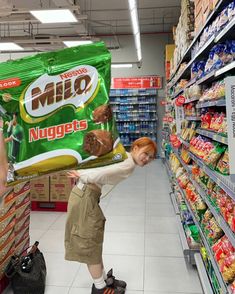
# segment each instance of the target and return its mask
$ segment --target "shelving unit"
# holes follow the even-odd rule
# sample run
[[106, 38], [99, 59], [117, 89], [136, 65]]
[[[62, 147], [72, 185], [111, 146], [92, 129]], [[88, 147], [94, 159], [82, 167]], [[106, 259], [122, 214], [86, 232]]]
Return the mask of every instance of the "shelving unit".
[[[197, 249], [191, 249], [188, 244], [184, 229], [180, 215], [180, 209], [178, 204], [176, 200], [176, 196], [173, 190], [169, 193], [176, 216], [176, 222], [178, 225], [178, 231], [182, 248], [185, 259], [189, 260], [188, 261], [191, 265], [195, 265], [196, 263], [194, 258], [194, 254], [199, 252], [199, 250]], [[167, 160], [165, 160], [165, 166], [168, 174], [170, 178], [175, 180], [175, 178], [170, 169], [169, 164]]]
[[[187, 95], [186, 89], [193, 85], [199, 85], [203, 90], [211, 86], [213, 82], [220, 80], [230, 75], [234, 77], [235, 69], [235, 60], [227, 64], [220, 68], [208, 72], [203, 76], [195, 78], [191, 78], [191, 66], [195, 62], [207, 59], [211, 49], [215, 44], [223, 42], [228, 39], [235, 40], [235, 17], [231, 20], [218, 32], [210, 37], [198, 50], [193, 52], [193, 47], [199, 39], [202, 34], [204, 29], [214, 21], [219, 14], [231, 1], [229, 0], [220, 0], [205, 22], [205, 24], [198, 33], [187, 50], [186, 50], [177, 67], [166, 87], [168, 98], [172, 100], [172, 105], [174, 100], [180, 95]], [[235, 234], [220, 212], [215, 208], [208, 195], [207, 189], [198, 183], [193, 176], [191, 166], [186, 164], [183, 160], [178, 150], [173, 148], [173, 151], [183, 167], [190, 181], [196, 189], [197, 192], [205, 203], [216, 221], [234, 247], [235, 247]], [[232, 293], [230, 286], [225, 283], [217, 263], [214, 258], [212, 250], [199, 222], [186, 197], [184, 190], [180, 189], [186, 204], [193, 217], [195, 223], [199, 230], [204, 248], [205, 247], [221, 289], [221, 293], [228, 294]], [[235, 183], [232, 182], [232, 177], [223, 175], [211, 169], [199, 158], [191, 152], [188, 153], [190, 157], [205, 173], [211, 179], [220, 187], [235, 201]], [[200, 254], [196, 253], [194, 257], [203, 289], [206, 294], [218, 293], [213, 288], [212, 280], [206, 269], [205, 265]], [[200, 102], [200, 97], [192, 97], [184, 102], [184, 104], [195, 102], [194, 106], [201, 111], [202, 108], [213, 107], [226, 107], [226, 97], [221, 97], [215, 100], [206, 99]], [[196, 123], [196, 133], [209, 138], [225, 145], [231, 144], [227, 137], [216, 132], [198, 127]], [[180, 128], [178, 127], [182, 120], [176, 116], [177, 135], [186, 150], [190, 147], [189, 143], [180, 137]], [[184, 120], [193, 121], [200, 120], [200, 118], [189, 116], [184, 116]], [[187, 84], [184, 83], [184, 87], [180, 88], [178, 82], [182, 79], [188, 80]], [[183, 62], [187, 63], [180, 73], [178, 70]], [[218, 108], [218, 112], [221, 112], [221, 108]], [[177, 113], [177, 109], [174, 111]]]
[[157, 89], [110, 89], [110, 104], [112, 108], [116, 121], [121, 140], [124, 146], [128, 147], [136, 139], [140, 136], [147, 136], [156, 141], [157, 123], [157, 108], [156, 103]]

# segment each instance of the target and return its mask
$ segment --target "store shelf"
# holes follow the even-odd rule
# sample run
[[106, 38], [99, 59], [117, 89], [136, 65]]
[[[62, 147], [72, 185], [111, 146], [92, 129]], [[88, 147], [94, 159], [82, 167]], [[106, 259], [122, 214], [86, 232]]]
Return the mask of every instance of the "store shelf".
[[225, 97], [222, 97], [216, 100], [208, 101], [198, 102], [196, 106], [196, 108], [201, 108], [215, 106], [226, 106], [226, 102]]
[[185, 116], [186, 121], [187, 120], [194, 121], [200, 121], [201, 119], [201, 117], [191, 116]]
[[[127, 111], [131, 111], [133, 113], [137, 113], [135, 114], [142, 113], [156, 113], [156, 110], [147, 110], [149, 111], [145, 110], [147, 111], [133, 110], [135, 111], [131, 110], [127, 110]], [[118, 111], [114, 110], [111, 112], [116, 113], [120, 113], [125, 112], [121, 110]], [[126, 112], [126, 110], [124, 111]]]
[[209, 200], [207, 196], [205, 191], [203, 189], [190, 175], [190, 179], [196, 189], [209, 208], [211, 212], [215, 218], [221, 228], [229, 239], [233, 246], [234, 248], [235, 246], [235, 235], [232, 231], [227, 223], [224, 219], [216, 210], [212, 205]]
[[179, 69], [181, 64], [190, 58], [190, 53], [192, 49], [192, 48], [199, 39], [204, 30], [208, 25], [210, 23], [215, 19], [219, 12], [222, 8], [224, 5], [229, 3], [229, 0], [220, 0], [217, 4], [215, 8], [211, 13], [207, 19], [205, 23], [201, 29], [197, 34], [191, 43], [178, 64], [174, 73], [171, 77], [170, 81], [168, 83], [168, 87], [171, 88], [182, 78], [189, 69], [189, 68], [192, 64], [203, 52], [208, 51], [211, 46], [215, 43], [222, 39], [228, 32], [233, 30], [234, 24], [234, 20], [230, 22], [233, 24], [227, 24], [225, 28], [215, 36], [214, 35], [210, 37], [210, 38], [203, 46], [199, 51], [188, 63], [186, 67], [182, 71], [177, 78], [173, 81]]
[[157, 121], [157, 119], [151, 119], [141, 118], [138, 118], [134, 119], [127, 119], [119, 120], [121, 119], [116, 119], [116, 122], [125, 122], [136, 121], [140, 122], [138, 121]]
[[180, 140], [182, 144], [188, 148], [190, 145], [191, 144], [180, 137]]
[[176, 200], [176, 196], [175, 196], [174, 192], [171, 192], [170, 195], [171, 201], [176, 215], [179, 215], [180, 213], [178, 205]]
[[221, 293], [228, 293], [232, 292], [230, 290], [225, 283], [219, 270], [218, 265], [215, 260], [211, 249], [203, 232], [201, 228], [200, 224], [197, 219], [192, 209], [186, 198], [184, 191], [181, 189], [182, 194], [184, 198], [186, 204], [193, 218], [195, 224], [198, 228], [201, 238], [206, 249], [212, 264], [214, 270], [217, 278], [219, 282], [221, 288], [223, 292]]
[[200, 254], [201, 253], [195, 253], [194, 258], [195, 258], [195, 262], [197, 267], [198, 273], [200, 280], [203, 291], [204, 294], [214, 294], [209, 278], [206, 271], [204, 263]]
[[224, 176], [212, 170], [204, 164], [204, 162], [191, 152], [189, 152], [190, 157], [196, 162], [211, 179], [217, 184], [234, 200], [235, 200], [235, 184], [231, 182], [230, 177], [231, 176]]
[[158, 132], [156, 131], [117, 131], [121, 134], [144, 134], [148, 133], [155, 134]]
[[214, 42], [216, 43], [220, 41], [222, 39], [227, 36], [227, 35], [230, 31], [234, 30], [235, 22], [235, 17], [230, 21], [229, 21], [227, 25], [223, 28], [221, 32], [217, 34], [217, 36], [215, 38]]
[[129, 97], [144, 96], [154, 96], [157, 94], [155, 93], [140, 93], [136, 92], [136, 93], [127, 94], [123, 94], [109, 95], [110, 98], [123, 97]]
[[199, 99], [199, 97], [193, 97], [195, 98], [188, 99], [183, 103], [186, 104], [200, 100]]
[[199, 84], [203, 84], [203, 83], [212, 81], [214, 79], [215, 73], [216, 71], [214, 70], [204, 76], [198, 80], [197, 79], [196, 84], [201, 85]]
[[210, 138], [214, 140], [215, 141], [228, 145], [228, 138], [220, 135], [215, 132], [206, 130], [199, 128], [195, 131], [199, 134]]
[[121, 102], [123, 103], [117, 102], [111, 102], [108, 104], [113, 105], [140, 105], [138, 104], [145, 105], [152, 104], [156, 104], [156, 102], [140, 102], [142, 101], [138, 102], [133, 102], [129, 101], [131, 102]]

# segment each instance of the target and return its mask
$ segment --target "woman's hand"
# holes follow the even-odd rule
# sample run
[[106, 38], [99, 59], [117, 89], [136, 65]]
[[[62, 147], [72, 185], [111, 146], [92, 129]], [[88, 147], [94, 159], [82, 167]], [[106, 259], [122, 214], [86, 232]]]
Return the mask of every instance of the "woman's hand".
[[80, 176], [78, 171], [76, 170], [72, 170], [68, 172], [67, 171], [67, 176], [70, 178], [74, 178], [79, 179]]

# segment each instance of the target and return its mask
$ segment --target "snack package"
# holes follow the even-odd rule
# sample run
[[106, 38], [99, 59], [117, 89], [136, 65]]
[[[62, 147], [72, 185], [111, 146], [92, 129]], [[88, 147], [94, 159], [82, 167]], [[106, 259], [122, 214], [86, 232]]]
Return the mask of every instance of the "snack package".
[[221, 174], [225, 175], [229, 175], [229, 158], [228, 149], [226, 149], [223, 155], [220, 159], [216, 167], [216, 170], [220, 172]]
[[70, 48], [54, 52], [43, 53], [13, 61], [5, 62], [0, 64], [0, 102], [1, 110], [4, 120], [4, 136], [6, 140], [9, 162], [14, 169], [14, 177], [11, 181], [14, 183], [55, 171], [76, 168], [88, 168], [102, 166], [120, 161], [126, 158], [126, 153], [120, 142], [115, 123], [109, 103], [110, 77], [110, 69], [111, 57], [109, 52], [102, 42]]

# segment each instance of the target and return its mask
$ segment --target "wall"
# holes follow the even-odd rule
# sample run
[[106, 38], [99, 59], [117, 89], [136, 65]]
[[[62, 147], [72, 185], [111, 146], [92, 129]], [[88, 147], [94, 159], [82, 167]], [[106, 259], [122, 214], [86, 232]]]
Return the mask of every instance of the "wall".
[[[162, 118], [164, 115], [164, 107], [160, 105], [160, 101], [164, 98], [165, 70], [165, 66], [164, 62], [165, 58], [165, 45], [173, 42], [172, 41], [169, 34], [149, 34], [147, 35], [141, 35], [142, 53], [143, 60], [141, 68], [139, 68], [135, 65], [131, 68], [117, 68], [112, 69], [112, 77], [129, 77], [133, 76], [154, 75], [158, 75], [163, 77], [163, 89], [158, 91], [157, 102], [158, 127], [157, 128], [157, 139], [160, 152], [161, 138]], [[116, 63], [137, 61], [137, 57], [136, 52], [134, 45], [134, 41], [133, 36], [119, 36], [119, 41], [121, 46], [126, 48], [112, 51], [112, 61]]]

